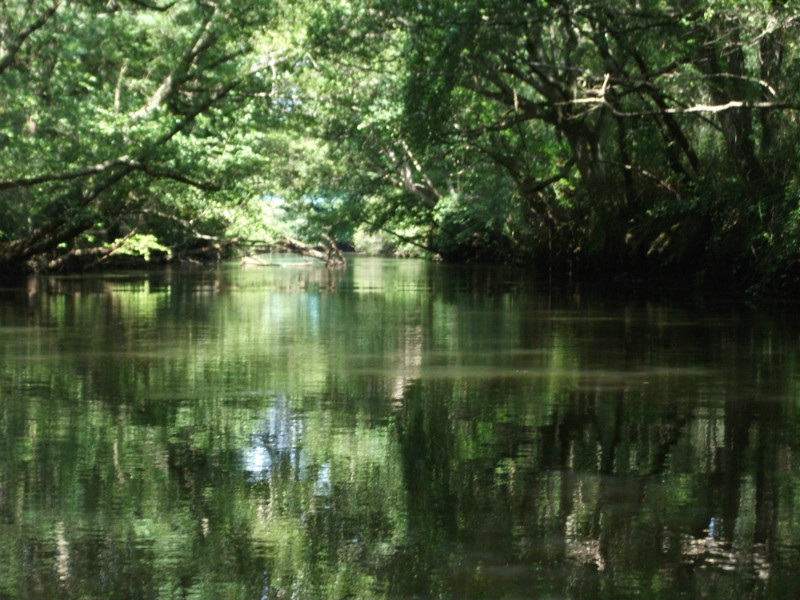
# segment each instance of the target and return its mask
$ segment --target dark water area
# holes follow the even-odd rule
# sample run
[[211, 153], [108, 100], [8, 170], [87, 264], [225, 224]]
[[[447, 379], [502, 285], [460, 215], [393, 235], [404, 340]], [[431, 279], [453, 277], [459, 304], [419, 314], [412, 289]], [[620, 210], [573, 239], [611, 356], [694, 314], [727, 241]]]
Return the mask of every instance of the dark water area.
[[355, 257], [344, 271], [305, 266], [193, 269], [35, 279], [20, 287], [0, 287], [0, 599], [81, 598], [336, 599], [793, 598], [800, 592], [800, 415], [798, 407], [798, 322], [791, 306], [751, 307], [735, 301], [659, 298], [557, 289], [515, 270]]

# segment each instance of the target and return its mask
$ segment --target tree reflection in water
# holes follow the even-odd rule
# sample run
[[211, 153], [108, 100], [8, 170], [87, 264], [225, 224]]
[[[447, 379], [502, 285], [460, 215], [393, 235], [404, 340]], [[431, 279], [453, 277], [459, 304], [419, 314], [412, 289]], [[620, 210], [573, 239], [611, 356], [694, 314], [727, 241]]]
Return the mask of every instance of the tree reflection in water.
[[500, 269], [455, 269], [423, 263], [363, 259], [336, 273], [333, 287], [323, 273], [286, 269], [125, 275], [117, 278], [76, 278], [0, 294], [0, 598], [295, 598], [627, 598], [785, 598], [798, 596], [800, 487], [797, 324], [790, 318], [754, 315], [739, 307], [712, 312], [654, 302], [541, 294]]

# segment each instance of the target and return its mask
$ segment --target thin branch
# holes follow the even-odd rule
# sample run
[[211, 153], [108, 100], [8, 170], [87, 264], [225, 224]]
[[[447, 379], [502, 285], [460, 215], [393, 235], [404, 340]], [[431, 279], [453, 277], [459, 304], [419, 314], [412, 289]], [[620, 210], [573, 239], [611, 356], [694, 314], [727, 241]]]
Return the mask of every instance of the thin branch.
[[541, 192], [545, 189], [562, 180], [567, 178], [569, 172], [576, 163], [576, 159], [572, 156], [564, 165], [560, 167], [557, 173], [547, 178], [538, 181], [534, 184], [526, 187], [525, 191], [530, 194], [537, 194]]
[[127, 70], [128, 64], [127, 60], [125, 60], [120, 70], [115, 87], [114, 98], [114, 113], [115, 115], [119, 114], [120, 105], [121, 101], [121, 96], [123, 81], [124, 76]]
[[168, 4], [164, 6], [160, 6], [154, 3], [148, 2], [144, 0], [130, 0], [131, 3], [144, 8], [161, 12], [166, 12], [176, 4], [177, 4], [177, 0], [174, 0]]
[[161, 179], [170, 179], [185, 184], [203, 191], [214, 192], [222, 190], [221, 185], [214, 182], [206, 181], [201, 181], [193, 179], [176, 171], [156, 168], [147, 164], [143, 164], [135, 167], [135, 169], [151, 177]]
[[[79, 219], [73, 223], [68, 223], [64, 214], [31, 232], [26, 238], [15, 240], [5, 245], [0, 245], [0, 263], [7, 264], [24, 261], [31, 257], [54, 249], [62, 242], [69, 240], [92, 226], [93, 220], [89, 218]], [[86, 207], [100, 195], [118, 183], [136, 169], [141, 167], [141, 162], [125, 156], [78, 171], [8, 182], [1, 182], [0, 189], [6, 189], [50, 181], [75, 179], [82, 176], [109, 173], [86, 192], [76, 188], [66, 193], [67, 198], [74, 197], [73, 208]], [[216, 93], [197, 105], [180, 121], [149, 145], [148, 150], [165, 144], [186, 128], [196, 117], [226, 95], [240, 83], [242, 79], [235, 79]], [[110, 171], [112, 167], [120, 167], [114, 171]]]
[[323, 234], [323, 237], [327, 245], [323, 244], [324, 251], [298, 240], [285, 235], [280, 236], [280, 239], [287, 249], [295, 253], [324, 261], [327, 268], [336, 267], [342, 267], [346, 265], [346, 259], [336, 245], [330, 236]]
[[675, 108], [664, 108], [659, 110], [639, 111], [622, 111], [618, 109], [603, 96], [578, 98], [553, 104], [557, 106], [578, 105], [588, 105], [597, 108], [605, 107], [618, 117], [636, 117], [669, 114], [718, 113], [741, 108], [749, 110], [783, 110], [800, 111], [800, 105], [792, 103], [782, 103], [762, 101], [758, 102], [732, 100], [722, 104], [696, 104], [691, 106]]
[[[100, 163], [75, 170], [58, 173], [51, 173], [33, 177], [8, 180], [0, 180], [0, 191], [5, 190], [29, 187], [45, 183], [59, 181], [67, 181], [97, 175], [117, 167], [125, 167], [125, 175], [133, 170], [140, 170], [158, 177], [168, 177], [192, 185], [201, 189], [214, 189], [214, 184], [195, 181], [174, 172], [162, 171], [147, 166], [145, 161], [135, 159], [128, 155], [124, 155]], [[208, 98], [194, 107], [177, 123], [148, 147], [152, 148], [162, 146], [187, 127], [195, 118], [229, 93], [234, 88], [242, 82], [238, 77], [221, 88]]]
[[407, 243], [421, 249], [435, 254], [436, 250], [413, 238], [397, 232], [390, 229], [384, 225], [378, 224], [377, 222], [365, 219], [361, 219], [364, 223], [380, 231], [382, 231], [396, 238], [405, 243]]
[[177, 215], [168, 214], [161, 211], [149, 208], [143, 208], [141, 211], [142, 214], [149, 214], [177, 224], [186, 230], [192, 233], [195, 238], [198, 239], [214, 241], [219, 241], [219, 237], [201, 233], [195, 226], [194, 222], [182, 218]]
[[438, 198], [442, 198], [442, 194], [438, 190], [415, 156], [411, 151], [406, 142], [402, 139], [398, 142], [413, 165], [415, 169], [425, 182], [429, 190]]
[[125, 167], [129, 170], [136, 170], [155, 178], [171, 179], [205, 191], [219, 191], [220, 187], [217, 183], [196, 180], [175, 171], [155, 167], [127, 156], [122, 156], [100, 163], [72, 171], [47, 174], [29, 178], [22, 178], [14, 180], [0, 180], [0, 190], [24, 188], [45, 183], [70, 180], [97, 175], [116, 167]]
[[80, 258], [97, 257], [93, 264], [96, 265], [105, 260], [115, 253], [129, 239], [136, 233], [137, 229], [135, 226], [129, 233], [122, 237], [116, 239], [111, 245], [88, 248], [75, 248], [49, 261], [46, 266], [48, 271], [57, 270], [63, 266], [70, 260], [76, 258]]
[[170, 130], [163, 135], [154, 142], [153, 146], [156, 147], [164, 144], [189, 126], [195, 120], [197, 116], [206, 111], [217, 102], [226, 96], [244, 80], [241, 78], [235, 78], [219, 89], [213, 94], [186, 112], [184, 118], [173, 126]]
[[56, 0], [52, 6], [41, 14], [35, 21], [19, 32], [11, 42], [6, 50], [5, 54], [0, 59], [0, 73], [2, 73], [13, 61], [24, 42], [31, 34], [45, 25], [46, 23], [58, 9], [61, 4], [62, 0]]
[[672, 194], [677, 198], [681, 197], [680, 190], [671, 185], [668, 181], [649, 171], [629, 164], [625, 164], [615, 161], [603, 161], [608, 164], [616, 166], [630, 172], [638, 174], [655, 182], [658, 186], [663, 188]]
[[75, 170], [58, 173], [51, 173], [33, 177], [8, 180], [0, 180], [0, 190], [18, 189], [55, 181], [66, 181], [96, 175], [118, 166], [131, 166], [134, 162], [130, 156], [125, 155], [107, 161]]
[[210, 26], [213, 20], [213, 15], [204, 21], [193, 41], [190, 48], [186, 51], [174, 68], [164, 79], [145, 105], [130, 115], [131, 121], [137, 121], [150, 115], [177, 91], [179, 85], [187, 79], [187, 75], [192, 65], [203, 52], [215, 43], [215, 39], [210, 30]]

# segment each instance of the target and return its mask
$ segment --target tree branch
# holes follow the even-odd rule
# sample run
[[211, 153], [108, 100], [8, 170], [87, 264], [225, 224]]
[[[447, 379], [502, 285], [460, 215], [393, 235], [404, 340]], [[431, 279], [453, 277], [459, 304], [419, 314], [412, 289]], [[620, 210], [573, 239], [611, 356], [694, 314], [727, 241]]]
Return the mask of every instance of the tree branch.
[[617, 108], [603, 96], [591, 96], [555, 103], [557, 106], [580, 105], [588, 105], [597, 108], [603, 107], [607, 108], [615, 115], [621, 117], [637, 117], [670, 114], [719, 113], [735, 109], [758, 110], [783, 110], [800, 111], [800, 105], [792, 103], [786, 103], [762, 101], [754, 102], [749, 101], [733, 100], [720, 104], [697, 104], [685, 107], [665, 108], [658, 110], [630, 111], [622, 111]]
[[134, 168], [151, 177], [159, 179], [170, 179], [185, 184], [203, 191], [212, 192], [221, 191], [221, 186], [214, 182], [196, 180], [173, 170], [155, 168], [147, 164], [142, 164]]
[[168, 4], [164, 6], [160, 6], [154, 3], [143, 0], [130, 0], [131, 3], [140, 7], [161, 12], [166, 12], [176, 4], [178, 0], [174, 0]]
[[425, 182], [428, 188], [437, 198], [441, 198], [442, 194], [438, 190], [432, 181], [410, 149], [405, 141], [401, 139], [399, 143], [408, 158], [415, 169]]
[[[156, 177], [168, 177], [199, 188], [212, 191], [216, 190], [215, 184], [202, 182], [198, 182], [174, 172], [160, 170], [147, 166], [145, 161], [135, 159], [128, 155], [124, 155], [100, 163], [75, 170], [58, 173], [51, 173], [32, 177], [7, 180], [0, 180], [0, 191], [5, 190], [29, 187], [49, 182], [74, 180], [83, 177], [88, 177], [100, 174], [116, 167], [126, 167], [126, 174], [132, 170], [140, 170]], [[172, 138], [183, 130], [199, 115], [225, 96], [242, 81], [238, 77], [221, 88], [202, 102], [192, 108], [183, 118], [149, 146], [150, 149], [164, 145]]]
[[13, 61], [24, 42], [31, 34], [45, 25], [46, 23], [58, 9], [61, 4], [62, 0], [56, 0], [53, 5], [39, 16], [35, 21], [18, 33], [8, 46], [5, 52], [0, 58], [0, 73], [2, 73]]
[[184, 54], [171, 72], [165, 78], [144, 106], [130, 115], [131, 121], [135, 122], [148, 116], [152, 113], [177, 91], [179, 85], [185, 81], [192, 65], [203, 52], [215, 43], [215, 38], [211, 33], [210, 28], [214, 14], [203, 21], [203, 23], [192, 42], [191, 46]]
[[[66, 200], [75, 197], [71, 205], [76, 209], [87, 206], [100, 195], [115, 185], [136, 169], [140, 169], [143, 162], [124, 156], [77, 171], [8, 182], [0, 182], [0, 190], [33, 185], [50, 181], [64, 181], [80, 177], [108, 173], [87, 192], [75, 188], [65, 193]], [[12, 241], [6, 245], [0, 245], [0, 264], [20, 263], [34, 256], [53, 250], [60, 243], [71, 239], [92, 226], [93, 222], [92, 218], [80, 218], [68, 223], [67, 215], [60, 215], [32, 231], [26, 238]], [[242, 81], [237, 78], [230, 82], [216, 93], [192, 108], [190, 112], [146, 149], [141, 154], [147, 154], [151, 149], [165, 144], [189, 125], [197, 116], [223, 97]], [[114, 167], [120, 167], [114, 172], [108, 172]]]
[[46, 266], [49, 271], [57, 270], [64, 266], [69, 260], [93, 257], [97, 257], [93, 264], [96, 265], [105, 260], [115, 253], [129, 239], [136, 233], [137, 229], [134, 227], [128, 234], [115, 240], [110, 246], [102, 246], [90, 248], [75, 248], [49, 261]]
[[130, 157], [126, 155], [76, 170], [57, 173], [51, 173], [33, 177], [8, 180], [0, 180], [0, 190], [18, 189], [55, 181], [66, 181], [96, 175], [118, 166], [130, 166], [135, 161]]
[[177, 215], [173, 215], [149, 208], [145, 208], [140, 211], [144, 214], [152, 215], [177, 224], [193, 234], [196, 239], [215, 241], [219, 241], [218, 237], [201, 233], [195, 226], [193, 222], [182, 218]]

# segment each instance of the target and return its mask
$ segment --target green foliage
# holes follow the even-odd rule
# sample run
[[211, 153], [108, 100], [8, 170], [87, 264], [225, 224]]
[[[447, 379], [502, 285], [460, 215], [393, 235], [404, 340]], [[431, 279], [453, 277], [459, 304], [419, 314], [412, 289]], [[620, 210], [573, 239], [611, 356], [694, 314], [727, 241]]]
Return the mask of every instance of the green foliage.
[[151, 234], [135, 234], [125, 239], [122, 245], [114, 249], [116, 253], [142, 257], [145, 262], [149, 262], [153, 252], [168, 254], [170, 253], [170, 249], [159, 243], [155, 235]]
[[[264, 173], [276, 141], [271, 135], [276, 123], [271, 106], [282, 102], [281, 75], [295, 58], [277, 39], [261, 36], [263, 24], [273, 21], [274, 9], [263, 4], [244, 11], [234, 3], [174, 2], [161, 9], [155, 4], [122, 0], [106, 4], [54, 3], [52, 10], [22, 2], [7, 3], [0, 24], [12, 42], [0, 52], [1, 103], [0, 134], [9, 149], [1, 155], [0, 205], [11, 218], [3, 221], [0, 242], [0, 262], [5, 270], [35, 258], [41, 265], [73, 247], [72, 243], [84, 230], [138, 228], [145, 234], [158, 236], [158, 243], [178, 251], [193, 248], [204, 240], [228, 235], [227, 228], [239, 206], [265, 184]], [[160, 225], [166, 219], [191, 225], [174, 228], [170, 237]]]
[[[752, 282], [785, 268], [787, 253], [769, 251], [794, 208], [783, 200], [787, 184], [796, 178], [798, 86], [796, 33], [796, 6], [765, 2], [700, 2], [678, 9], [657, 0], [632, 11], [628, 3], [517, 2], [513, 0], [447, 3], [374, 1], [356, 11], [323, 9], [311, 20], [311, 39], [322, 74], [345, 64], [347, 69], [318, 90], [335, 111], [317, 114], [326, 132], [337, 131], [347, 155], [339, 157], [357, 171], [343, 174], [358, 203], [365, 191], [382, 199], [378, 206], [361, 204], [361, 218], [383, 227], [418, 226], [425, 244], [444, 255], [461, 258], [479, 256], [521, 261], [546, 257], [550, 264], [586, 270], [704, 272]], [[327, 38], [320, 34], [346, 31], [362, 34]], [[351, 72], [371, 75], [352, 80]]]
[[[176, 257], [205, 250], [216, 256], [235, 239], [270, 241], [283, 232], [315, 241], [324, 233], [350, 243], [359, 229], [450, 258], [544, 263], [553, 268], [620, 273], [713, 272], [758, 284], [777, 279], [792, 265], [792, 183], [798, 179], [797, 113], [800, 108], [799, 13], [795, 3], [707, 0], [676, 6], [665, 1], [590, 3], [502, 0], [261, 3], [244, 11], [238, 3], [180, 0], [163, 6], [134, 0], [45, 6], [14, 0], [4, 5], [0, 54], [0, 170], [0, 211], [0, 267], [54, 268], [86, 243], [86, 231], [150, 233]], [[264, 197], [282, 199], [280, 211], [265, 209]]]

